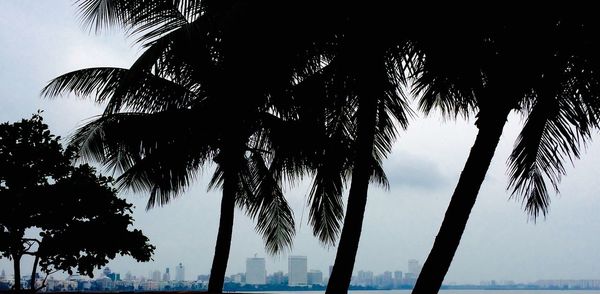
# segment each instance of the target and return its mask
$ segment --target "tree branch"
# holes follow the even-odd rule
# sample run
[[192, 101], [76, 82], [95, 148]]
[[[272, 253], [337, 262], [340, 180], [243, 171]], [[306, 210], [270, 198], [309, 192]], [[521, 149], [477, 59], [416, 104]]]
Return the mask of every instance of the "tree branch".
[[47, 274], [44, 279], [43, 278], [42, 285], [34, 290], [36, 291], [34, 292], [37, 292], [42, 289], [46, 287], [47, 286], [46, 283], [47, 280], [50, 275], [55, 273], [59, 271], [57, 270], [53, 270], [55, 271], [52, 271], [48, 273]]

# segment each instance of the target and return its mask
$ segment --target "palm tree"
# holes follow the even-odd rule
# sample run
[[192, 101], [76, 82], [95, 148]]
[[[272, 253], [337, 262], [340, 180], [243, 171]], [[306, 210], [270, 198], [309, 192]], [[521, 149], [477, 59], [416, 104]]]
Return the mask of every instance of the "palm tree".
[[[349, 137], [347, 173], [351, 175], [348, 203], [334, 265], [327, 288], [327, 293], [347, 293], [359, 243], [370, 181], [375, 180], [385, 184], [385, 175], [380, 165], [389, 152], [397, 134], [396, 123], [402, 128], [406, 127], [410, 110], [398, 89], [399, 85], [404, 82], [404, 70], [401, 63], [404, 58], [403, 42], [402, 38], [389, 38], [392, 28], [387, 21], [394, 19], [385, 17], [394, 10], [378, 9], [353, 6], [343, 12], [343, 21], [336, 32], [335, 44], [330, 53], [330, 74], [325, 76], [324, 87], [327, 95], [337, 102], [333, 116], [334, 120], [329, 125], [334, 134], [342, 133]], [[324, 211], [317, 206], [311, 208], [313, 226], [318, 223], [318, 213]], [[322, 241], [333, 234], [323, 234], [320, 227], [315, 226], [315, 233]]]
[[[257, 218], [257, 230], [263, 234], [269, 252], [277, 252], [290, 246], [294, 230], [293, 217], [279, 187], [282, 177], [281, 167], [287, 167], [289, 179], [301, 172], [302, 164], [286, 166], [272, 164], [270, 168], [264, 163], [260, 151], [265, 142], [261, 124], [267, 121], [259, 119], [270, 109], [264, 103], [264, 88], [280, 88], [281, 79], [294, 73], [299, 78], [316, 63], [307, 62], [303, 56], [281, 62], [273, 60], [275, 86], [250, 78], [240, 81], [237, 76], [248, 76], [248, 68], [256, 68], [257, 64], [249, 63], [248, 53], [232, 50], [245, 41], [248, 31], [262, 25], [230, 27], [214, 24], [224, 17], [218, 13], [206, 13], [191, 21], [198, 11], [210, 11], [212, 7], [200, 5], [192, 1], [180, 5], [170, 1], [157, 1], [140, 4], [129, 1], [84, 1], [79, 4], [85, 18], [99, 27], [112, 22], [129, 27], [133, 32], [142, 34], [139, 40], [150, 46], [129, 70], [109, 68], [95, 68], [76, 71], [57, 78], [43, 90], [48, 95], [53, 96], [69, 91], [86, 97], [95, 93], [97, 102], [108, 101], [105, 112], [101, 117], [80, 129], [74, 137], [73, 143], [82, 146], [84, 155], [124, 172], [119, 181], [122, 185], [152, 192], [148, 206], [166, 203], [188, 185], [195, 172], [211, 159], [218, 165], [210, 185], [222, 187], [223, 191], [219, 229], [208, 292], [221, 292], [230, 248], [235, 202], [245, 206], [250, 215]], [[271, 157], [272, 162], [286, 162]], [[139, 129], [154, 126], [146, 132]], [[231, 108], [231, 103], [236, 103], [238, 107]], [[280, 49], [278, 55], [288, 52]], [[262, 55], [274, 56], [268, 51]], [[236, 99], [243, 96], [251, 99]]]
[[534, 218], [546, 214], [549, 202], [546, 184], [547, 179], [556, 188], [561, 175], [565, 173], [562, 163], [564, 157], [579, 157], [579, 145], [590, 138], [591, 129], [598, 127], [599, 109], [598, 43], [594, 40], [598, 26], [589, 19], [552, 15], [533, 17], [526, 13], [501, 17], [455, 13], [447, 13], [452, 19], [441, 17], [435, 31], [426, 28], [415, 37], [414, 48], [420, 52], [417, 91], [423, 94], [420, 101], [421, 108], [427, 112], [437, 107], [448, 116], [467, 115], [471, 111], [477, 111], [476, 126], [480, 129], [455, 189], [438, 235], [412, 293], [437, 293], [454, 256], [471, 211], [510, 112], [516, 110], [525, 113], [527, 120], [509, 160], [510, 170], [509, 188], [513, 188], [513, 196], [523, 198], [526, 211]]

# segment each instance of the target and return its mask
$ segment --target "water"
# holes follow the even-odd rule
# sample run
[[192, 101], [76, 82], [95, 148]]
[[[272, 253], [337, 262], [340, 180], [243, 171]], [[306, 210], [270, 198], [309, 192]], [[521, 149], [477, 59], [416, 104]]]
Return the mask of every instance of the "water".
[[[438, 293], [443, 294], [480, 294], [478, 293], [487, 294], [557, 294], [561, 293], [568, 294], [600, 294], [600, 290], [442, 290]], [[372, 290], [370, 291], [349, 291], [349, 293], [354, 294], [409, 294], [412, 292], [409, 290]], [[282, 293], [289, 294], [320, 294], [325, 292], [319, 291], [286, 291], [284, 292], [265, 292], [267, 293], [278, 294]]]

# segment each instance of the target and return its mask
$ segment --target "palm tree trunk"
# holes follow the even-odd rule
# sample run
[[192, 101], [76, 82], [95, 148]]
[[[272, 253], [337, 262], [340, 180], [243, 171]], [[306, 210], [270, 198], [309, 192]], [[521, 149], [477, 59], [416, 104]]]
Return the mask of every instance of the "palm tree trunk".
[[326, 290], [326, 294], [338, 294], [347, 293], [350, 283], [360, 238], [367, 199], [368, 187], [372, 170], [372, 156], [377, 112], [376, 107], [376, 99], [368, 99], [369, 97], [363, 97], [360, 104], [358, 121], [359, 127], [357, 137], [358, 142], [357, 151], [357, 155], [354, 161], [354, 166], [352, 172], [352, 180], [348, 198], [348, 204], [333, 269]]
[[220, 219], [218, 233], [209, 281], [208, 290], [209, 293], [222, 293], [227, 265], [230, 251], [234, 219], [235, 203], [235, 183], [227, 170], [224, 176], [223, 190], [220, 214]]
[[30, 288], [32, 292], [35, 292], [35, 285], [37, 269], [39, 261], [39, 257], [40, 256], [36, 255], [34, 261], [31, 277], [30, 282]]
[[488, 117], [480, 116], [478, 124], [479, 130], [474, 144], [471, 150], [453, 194], [442, 224], [431, 251], [416, 282], [412, 294], [427, 294], [438, 293], [459, 244], [471, 211], [476, 201], [477, 196], [494, 154], [500, 138], [510, 110], [499, 110]]
[[21, 255], [19, 254], [13, 254], [12, 259], [13, 257], [14, 264], [13, 262], [14, 276], [14, 289], [16, 293], [20, 292], [21, 288], [21, 272], [20, 267]]

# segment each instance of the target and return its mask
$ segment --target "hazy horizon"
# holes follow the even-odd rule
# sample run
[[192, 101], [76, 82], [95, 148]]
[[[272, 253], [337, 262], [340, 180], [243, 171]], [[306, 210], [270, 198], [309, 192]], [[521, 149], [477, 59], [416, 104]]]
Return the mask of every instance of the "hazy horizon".
[[[575, 168], [566, 163], [567, 173], [560, 185], [561, 195], [553, 196], [548, 218], [529, 221], [519, 202], [509, 198], [505, 163], [523, 121], [518, 115], [513, 114], [509, 119], [452, 265], [444, 282], [477, 283], [482, 280], [513, 280], [517, 282], [530, 282], [540, 279], [600, 279], [600, 235], [598, 231], [600, 220], [600, 185], [596, 185], [600, 167], [600, 146], [597, 133], [580, 160], [574, 162]], [[371, 185], [355, 270], [368, 270], [378, 273], [397, 270], [406, 271], [408, 259], [415, 259], [423, 264], [435, 238], [453, 190], [476, 134], [473, 120], [445, 121], [436, 115], [425, 118], [421, 114], [413, 118], [407, 132], [401, 132], [392, 154], [384, 163], [391, 185], [389, 192]], [[92, 101], [73, 97], [42, 99], [39, 95], [41, 89], [50, 79], [72, 70], [95, 66], [128, 67], [142, 51], [118, 29], [98, 35], [86, 31], [81, 25], [70, 1], [0, 1], [0, 122], [15, 121], [29, 117], [39, 109], [44, 109], [43, 117], [53, 133], [65, 138], [86, 120], [102, 111], [102, 106], [94, 105]], [[130, 258], [118, 258], [107, 265], [115, 272], [147, 276], [150, 271], [171, 268], [181, 262], [186, 268], [186, 279], [209, 273], [217, 231], [220, 191], [205, 191], [212, 167], [207, 167], [187, 192], [167, 206], [145, 211], [146, 195], [121, 194], [135, 205], [134, 226], [143, 230], [157, 248], [152, 263], [136, 263]], [[325, 248], [313, 237], [307, 221], [308, 210], [305, 206], [310, 183], [308, 179], [285, 191], [297, 222], [297, 234], [292, 251], [275, 257], [266, 256], [261, 238], [254, 231], [252, 221], [240, 211], [236, 211], [233, 239], [227, 275], [244, 272], [246, 258], [256, 254], [266, 258], [267, 272], [287, 271], [287, 255], [308, 255], [308, 269], [319, 269], [328, 277], [328, 267], [334, 263], [335, 247]], [[12, 275], [12, 264], [6, 259], [0, 259], [0, 269]], [[31, 260], [24, 259], [22, 272], [29, 273]]]

